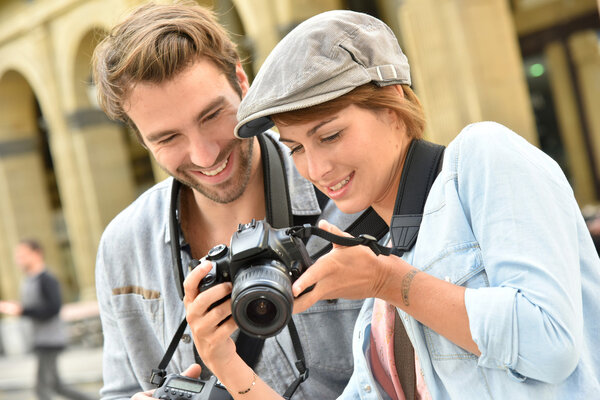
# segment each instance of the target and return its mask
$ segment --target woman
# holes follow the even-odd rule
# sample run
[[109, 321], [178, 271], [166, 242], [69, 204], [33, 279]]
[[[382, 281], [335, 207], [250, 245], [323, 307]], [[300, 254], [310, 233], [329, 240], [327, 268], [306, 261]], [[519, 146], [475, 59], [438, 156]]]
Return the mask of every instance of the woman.
[[[415, 246], [401, 257], [376, 255], [365, 246], [337, 247], [319, 260], [292, 285], [295, 297], [316, 282], [313, 291], [296, 298], [294, 312], [300, 312], [323, 298], [368, 298], [356, 323], [354, 343], [355, 373], [341, 398], [371, 399], [407, 397], [395, 370], [392, 330], [405, 328], [415, 350], [417, 397], [439, 399], [529, 398], [560, 399], [592, 398], [600, 393], [599, 319], [600, 307], [594, 296], [600, 288], [600, 261], [569, 185], [557, 164], [519, 136], [499, 124], [488, 122], [467, 126], [446, 149], [442, 168], [429, 193]], [[404, 161], [411, 141], [422, 136], [424, 125], [421, 108], [410, 87], [409, 65], [391, 30], [376, 18], [348, 11], [331, 11], [306, 20], [281, 41], [266, 60], [239, 109], [236, 135], [247, 138], [275, 124], [294, 158], [298, 170], [349, 214], [372, 206], [385, 221], [391, 221]], [[278, 398], [237, 356], [230, 336], [236, 325], [230, 320], [220, 324], [230, 313], [227, 303], [208, 312], [206, 306], [231, 292], [231, 285], [224, 283], [216, 293], [197, 293], [198, 282], [211, 267], [206, 262], [187, 278], [185, 303], [198, 352], [236, 398]], [[340, 230], [322, 221], [321, 227], [339, 235]]]

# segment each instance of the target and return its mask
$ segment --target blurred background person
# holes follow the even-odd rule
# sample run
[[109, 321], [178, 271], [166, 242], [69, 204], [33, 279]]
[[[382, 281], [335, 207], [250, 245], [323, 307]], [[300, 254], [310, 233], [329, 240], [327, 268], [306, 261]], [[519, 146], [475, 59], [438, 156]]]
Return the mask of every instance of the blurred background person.
[[59, 315], [62, 303], [59, 283], [53, 275], [47, 270], [42, 247], [36, 240], [30, 239], [20, 240], [14, 251], [15, 262], [26, 276], [21, 288], [21, 302], [5, 301], [0, 301], [0, 313], [15, 316], [23, 316], [31, 319], [33, 327], [33, 344], [38, 363], [36, 386], [36, 394], [40, 400], [52, 399], [52, 393], [56, 393], [70, 399], [81, 400], [90, 400], [89, 396], [65, 385], [59, 375], [57, 359], [61, 351], [66, 347], [68, 338], [64, 324]]

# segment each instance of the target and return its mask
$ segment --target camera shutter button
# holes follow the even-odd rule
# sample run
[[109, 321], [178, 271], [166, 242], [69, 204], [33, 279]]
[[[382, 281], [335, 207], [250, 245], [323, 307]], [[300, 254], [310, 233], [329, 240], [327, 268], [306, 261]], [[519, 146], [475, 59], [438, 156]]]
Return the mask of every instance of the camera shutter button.
[[215, 246], [211, 249], [209, 251], [206, 258], [209, 260], [212, 260], [217, 259], [225, 255], [227, 250], [227, 246], [223, 244], [220, 244]]

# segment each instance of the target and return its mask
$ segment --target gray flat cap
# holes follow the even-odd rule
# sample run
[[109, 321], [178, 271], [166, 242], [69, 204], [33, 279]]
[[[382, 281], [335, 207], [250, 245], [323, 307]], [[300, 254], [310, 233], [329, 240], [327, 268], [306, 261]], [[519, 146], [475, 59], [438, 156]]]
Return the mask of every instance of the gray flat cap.
[[240, 106], [237, 113], [238, 123], [234, 131], [236, 137], [247, 138], [263, 132], [273, 126], [270, 115], [310, 107], [334, 99], [366, 83], [373, 82], [380, 86], [399, 84], [411, 84], [409, 63], [390, 28], [380, 20], [366, 14], [350, 11], [336, 10], [322, 13], [307, 20], [300, 24], [281, 40], [266, 59]]

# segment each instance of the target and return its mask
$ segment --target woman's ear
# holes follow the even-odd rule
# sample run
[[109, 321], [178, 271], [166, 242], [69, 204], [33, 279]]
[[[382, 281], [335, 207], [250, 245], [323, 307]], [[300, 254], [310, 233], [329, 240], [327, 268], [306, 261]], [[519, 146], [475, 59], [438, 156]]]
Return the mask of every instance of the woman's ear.
[[404, 97], [404, 91], [401, 85], [399, 84], [392, 86], [403, 99]]

